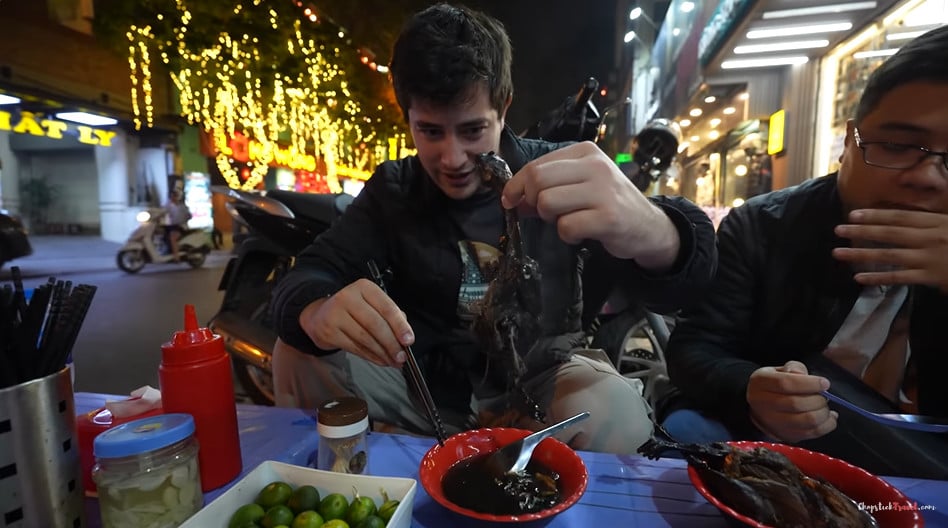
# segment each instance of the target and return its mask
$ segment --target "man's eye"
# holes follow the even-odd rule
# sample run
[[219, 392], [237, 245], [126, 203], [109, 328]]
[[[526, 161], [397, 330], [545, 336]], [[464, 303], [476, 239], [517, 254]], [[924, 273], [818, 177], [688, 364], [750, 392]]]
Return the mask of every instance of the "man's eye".
[[487, 127], [485, 126], [479, 126], [473, 127], [466, 128], [462, 130], [462, 134], [467, 137], [478, 137], [483, 134]]
[[420, 128], [419, 131], [422, 135], [426, 137], [431, 138], [439, 137], [442, 133], [441, 129], [433, 128]]
[[918, 150], [918, 148], [910, 145], [897, 144], [889, 143], [882, 143], [878, 146], [887, 152], [894, 153], [902, 153], [910, 151]]

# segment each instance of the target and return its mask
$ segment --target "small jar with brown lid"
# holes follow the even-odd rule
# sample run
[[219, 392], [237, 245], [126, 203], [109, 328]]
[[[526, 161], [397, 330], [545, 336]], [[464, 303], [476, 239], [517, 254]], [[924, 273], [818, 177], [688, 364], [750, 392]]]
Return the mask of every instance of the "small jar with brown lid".
[[317, 455], [317, 469], [343, 473], [366, 474], [368, 466], [368, 446], [367, 442], [368, 422], [367, 404], [363, 399], [351, 397], [333, 399], [322, 403], [317, 409], [317, 426], [320, 437]]

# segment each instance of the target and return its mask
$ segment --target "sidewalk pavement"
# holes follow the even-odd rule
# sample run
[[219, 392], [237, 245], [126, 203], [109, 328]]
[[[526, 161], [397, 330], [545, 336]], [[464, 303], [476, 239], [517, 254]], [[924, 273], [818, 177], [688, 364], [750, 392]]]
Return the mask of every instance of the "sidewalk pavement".
[[[24, 278], [33, 277], [55, 276], [102, 271], [119, 271], [116, 261], [117, 254], [123, 243], [107, 241], [98, 236], [40, 235], [29, 235], [34, 254], [5, 263], [0, 273], [0, 280], [9, 279], [11, 267], [19, 267], [21, 274]], [[230, 255], [228, 249], [211, 250], [204, 267], [213, 267], [224, 264]]]

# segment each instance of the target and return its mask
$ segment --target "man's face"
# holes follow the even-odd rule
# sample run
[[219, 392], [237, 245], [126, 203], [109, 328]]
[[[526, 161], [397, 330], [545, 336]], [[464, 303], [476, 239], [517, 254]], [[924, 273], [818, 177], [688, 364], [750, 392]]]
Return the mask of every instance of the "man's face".
[[[866, 164], [861, 150], [856, 144], [853, 131], [858, 127], [851, 120], [848, 124], [844, 151], [839, 172], [839, 187], [842, 200], [847, 211], [863, 208], [917, 209], [948, 214], [948, 172], [941, 157], [929, 155], [913, 167], [906, 169], [889, 169]], [[880, 100], [876, 108], [867, 115], [858, 126], [859, 135], [863, 142], [880, 142], [921, 147], [938, 152], [948, 151], [948, 82], [912, 82], [893, 89]]]
[[413, 100], [408, 113], [410, 128], [421, 164], [435, 185], [450, 198], [460, 200], [470, 197], [484, 187], [474, 165], [474, 158], [479, 153], [499, 150], [500, 135], [504, 124], [504, 117], [491, 107], [486, 87], [480, 83], [462, 103], [452, 106], [436, 106], [425, 101]]

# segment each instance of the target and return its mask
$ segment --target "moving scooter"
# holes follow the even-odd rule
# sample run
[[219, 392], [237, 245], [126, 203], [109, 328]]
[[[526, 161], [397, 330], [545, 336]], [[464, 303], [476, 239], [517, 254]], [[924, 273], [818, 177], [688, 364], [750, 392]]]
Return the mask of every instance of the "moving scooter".
[[[161, 221], [167, 212], [161, 208], [150, 208], [139, 213], [136, 217], [140, 225], [132, 232], [125, 244], [120, 248], [116, 258], [117, 266], [124, 271], [131, 274], [137, 273], [147, 264], [176, 263], [166, 238], [166, 231]], [[208, 233], [200, 229], [187, 229], [178, 241], [180, 261], [186, 263], [192, 268], [198, 268], [203, 265], [212, 247], [212, 243]]]

